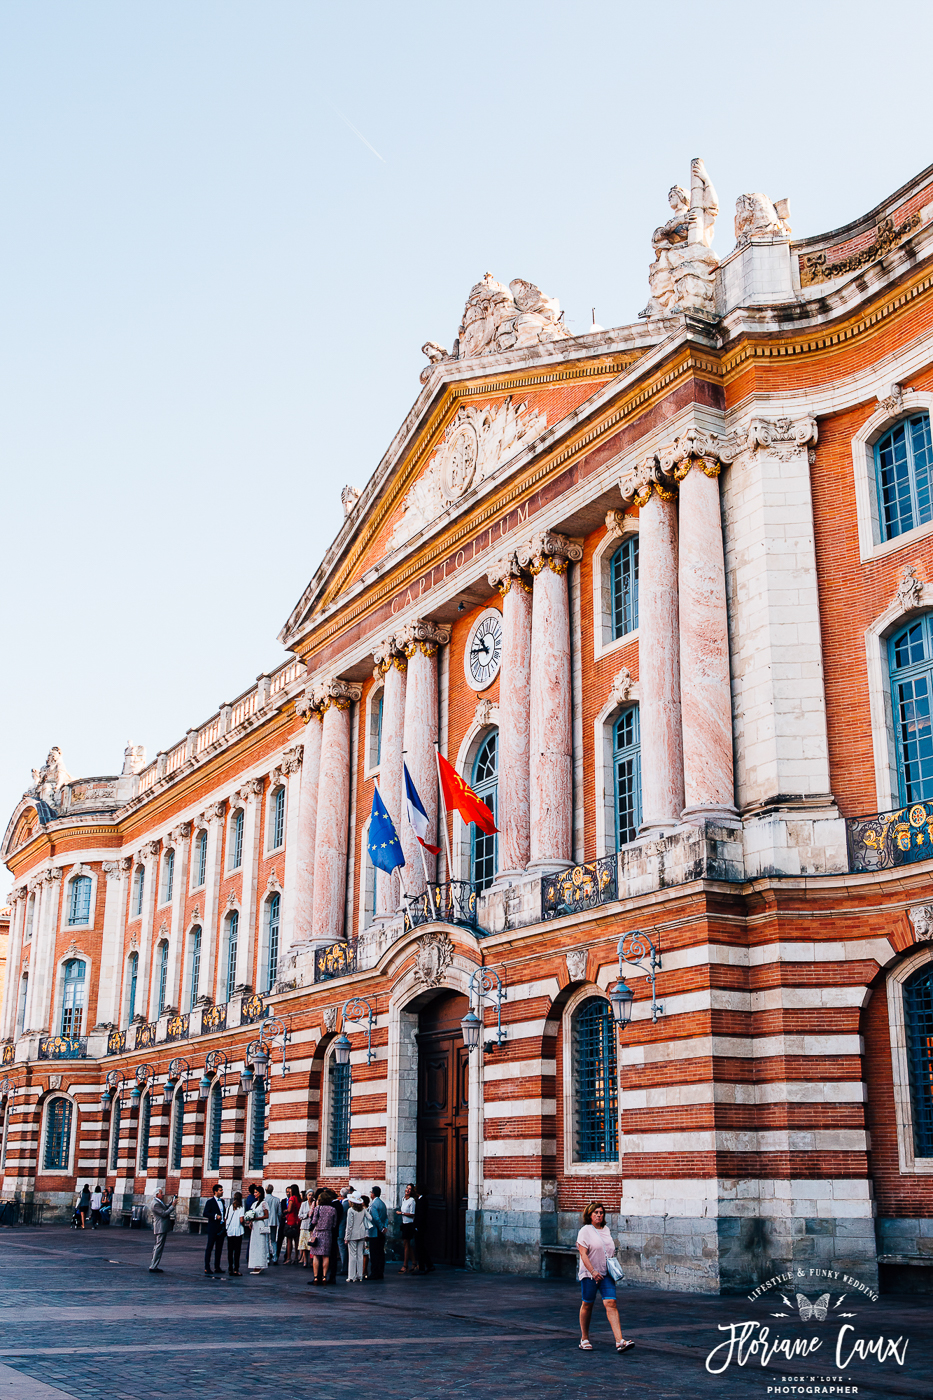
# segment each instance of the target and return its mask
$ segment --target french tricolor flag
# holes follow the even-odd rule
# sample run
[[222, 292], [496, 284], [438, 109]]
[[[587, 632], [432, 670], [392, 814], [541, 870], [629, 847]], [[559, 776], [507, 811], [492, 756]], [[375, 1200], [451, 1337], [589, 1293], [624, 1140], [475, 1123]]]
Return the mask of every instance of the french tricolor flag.
[[406, 802], [408, 819], [422, 847], [435, 855], [439, 854], [441, 848], [432, 844], [426, 839], [429, 825], [428, 816], [409, 772], [407, 765], [403, 763]]

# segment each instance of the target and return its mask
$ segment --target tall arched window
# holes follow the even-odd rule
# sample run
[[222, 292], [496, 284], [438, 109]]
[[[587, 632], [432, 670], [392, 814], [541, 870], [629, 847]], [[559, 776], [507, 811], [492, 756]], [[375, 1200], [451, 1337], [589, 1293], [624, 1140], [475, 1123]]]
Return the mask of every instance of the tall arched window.
[[253, 1171], [262, 1171], [264, 1164], [264, 1152], [266, 1101], [265, 1081], [258, 1075], [254, 1080], [251, 1095], [251, 1118], [249, 1164], [249, 1169]]
[[190, 931], [188, 937], [188, 965], [189, 991], [189, 1009], [194, 1009], [197, 1000], [201, 958], [202, 930], [199, 925], [195, 925]]
[[919, 1158], [933, 1158], [933, 964], [927, 963], [906, 979], [903, 988], [904, 1009], [915, 1156]]
[[162, 884], [161, 903], [165, 904], [170, 902], [172, 898], [174, 880], [175, 848], [169, 848], [164, 853], [162, 859]]
[[575, 1159], [580, 1162], [618, 1161], [618, 1102], [616, 1032], [609, 1002], [603, 997], [593, 996], [581, 1003], [572, 1017], [572, 1044], [573, 1062]]
[[328, 1166], [332, 1168], [349, 1168], [350, 1126], [351, 1070], [349, 1063], [344, 1065], [338, 1064], [335, 1056], [332, 1052], [328, 1060], [329, 1118], [328, 1149]]
[[60, 1171], [67, 1170], [69, 1163], [71, 1131], [73, 1106], [69, 1099], [58, 1097], [51, 1101], [47, 1110], [44, 1161], [44, 1166], [47, 1171]]
[[171, 1167], [173, 1171], [179, 1171], [182, 1164], [182, 1157], [184, 1122], [184, 1091], [180, 1090], [175, 1095], [173, 1102], [172, 1131], [171, 1138]]
[[127, 1006], [127, 1021], [130, 1022], [136, 1014], [136, 1005], [138, 982], [139, 954], [134, 952], [129, 956], [127, 969], [128, 979]]
[[279, 954], [280, 914], [281, 901], [280, 896], [277, 892], [269, 900], [267, 906], [266, 925], [265, 990], [271, 991], [277, 978]]
[[143, 909], [143, 901], [145, 881], [145, 866], [138, 866], [135, 874], [134, 893], [134, 917], [140, 917]]
[[211, 1089], [209, 1115], [209, 1151], [208, 1156], [209, 1170], [218, 1171], [220, 1167], [223, 1097], [220, 1084], [215, 1081]]
[[286, 792], [284, 786], [277, 788], [272, 797], [271, 805], [270, 838], [270, 849], [278, 849], [284, 845], [285, 833], [285, 814]]
[[641, 770], [639, 714], [637, 706], [623, 711], [613, 726], [613, 765], [615, 794], [616, 844], [620, 847], [635, 840], [641, 820]]
[[32, 939], [33, 933], [35, 913], [36, 897], [34, 893], [28, 897], [24, 936], [24, 941], [28, 942]]
[[168, 961], [168, 942], [163, 940], [158, 944], [158, 982], [157, 1015], [161, 1017], [166, 1005]]
[[892, 685], [894, 718], [901, 803], [907, 804], [928, 800], [933, 794], [933, 727], [931, 723], [931, 699], [933, 695], [933, 633], [931, 615], [927, 614], [914, 621], [894, 636], [889, 644], [889, 663]]
[[119, 1154], [122, 1108], [121, 1097], [118, 1092], [114, 1098], [111, 1110], [110, 1137], [110, 1170], [116, 1173], [119, 1163]]
[[617, 639], [638, 628], [638, 535], [633, 535], [623, 541], [614, 553], [610, 562], [610, 580], [613, 639]]
[[379, 768], [381, 763], [381, 751], [384, 701], [384, 686], [381, 686], [376, 693], [372, 695], [369, 706], [369, 737], [367, 765], [371, 771]]
[[[498, 730], [493, 730], [484, 741], [477, 754], [473, 765], [471, 785], [476, 793], [491, 810], [498, 824]], [[497, 834], [489, 835], [481, 831], [475, 824], [471, 824], [471, 881], [477, 891], [483, 890], [493, 883], [497, 867]]]
[[203, 887], [206, 881], [207, 847], [207, 830], [202, 830], [199, 834], [197, 841], [195, 862], [196, 876], [196, 888]]
[[245, 815], [243, 809], [239, 807], [232, 818], [230, 836], [230, 850], [229, 869], [239, 869], [242, 864], [244, 823]]
[[933, 502], [931, 498], [931, 469], [933, 458], [929, 414], [919, 413], [897, 424], [878, 441], [875, 447], [875, 459], [884, 539], [890, 539], [933, 519]]
[[70, 959], [64, 964], [63, 979], [62, 1010], [60, 1036], [68, 1038], [80, 1036], [81, 1031], [86, 989], [86, 963], [79, 959]]
[[28, 993], [28, 973], [24, 973], [21, 979], [18, 1006], [17, 1010], [16, 1031], [18, 1037], [23, 1033], [25, 1022], [25, 1016]]
[[91, 877], [82, 875], [73, 879], [70, 884], [70, 890], [68, 920], [68, 925], [84, 924], [88, 923], [90, 915], [92, 883]]
[[232, 998], [236, 984], [236, 972], [238, 937], [238, 911], [233, 910], [227, 918], [226, 953], [226, 996], [228, 1001]]
[[149, 1145], [151, 1121], [151, 1094], [147, 1091], [142, 1100], [139, 1123], [139, 1135], [138, 1168], [140, 1173], [144, 1173], [148, 1170], [149, 1158]]

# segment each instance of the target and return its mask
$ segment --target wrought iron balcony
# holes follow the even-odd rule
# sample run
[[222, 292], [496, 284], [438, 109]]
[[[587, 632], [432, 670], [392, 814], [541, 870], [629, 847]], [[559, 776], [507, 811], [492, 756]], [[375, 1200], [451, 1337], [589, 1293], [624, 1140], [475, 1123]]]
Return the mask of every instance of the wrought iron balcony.
[[889, 869], [933, 858], [933, 801], [912, 804], [894, 811], [846, 819], [847, 840], [850, 872], [861, 873]]
[[255, 993], [242, 1001], [240, 1018], [241, 1024], [252, 1024], [263, 1019], [266, 1014], [266, 1008], [262, 997]]
[[227, 1023], [227, 1003], [219, 1005], [212, 1005], [204, 1008], [201, 1013], [201, 1034], [206, 1034], [213, 1031], [225, 1030]]
[[157, 1023], [153, 1022], [137, 1025], [135, 1049], [150, 1048], [156, 1044], [157, 1027]]
[[542, 915], [544, 919], [551, 919], [586, 910], [618, 900], [618, 857], [614, 854], [591, 862], [586, 862], [542, 878]]
[[478, 929], [477, 914], [477, 894], [472, 884], [465, 881], [452, 880], [444, 883], [429, 883], [425, 891], [408, 901], [404, 914], [404, 928], [406, 932], [418, 926], [438, 922]]
[[2, 1057], [2, 1062], [3, 1066], [12, 1065], [15, 1059], [15, 1045], [11, 1042], [3, 1046]]
[[83, 1037], [72, 1037], [56, 1036], [54, 1037], [40, 1037], [38, 1051], [38, 1058], [45, 1060], [74, 1059], [86, 1058], [87, 1052], [87, 1040]]
[[357, 971], [356, 946], [345, 942], [338, 942], [332, 945], [316, 949], [314, 957], [314, 981], [317, 983], [352, 974]]
[[185, 1013], [170, 1017], [167, 1023], [166, 1040], [173, 1041], [187, 1039], [189, 1035], [189, 1014]]
[[124, 1053], [126, 1048], [126, 1031], [114, 1029], [109, 1032], [107, 1043], [107, 1055], [111, 1055]]

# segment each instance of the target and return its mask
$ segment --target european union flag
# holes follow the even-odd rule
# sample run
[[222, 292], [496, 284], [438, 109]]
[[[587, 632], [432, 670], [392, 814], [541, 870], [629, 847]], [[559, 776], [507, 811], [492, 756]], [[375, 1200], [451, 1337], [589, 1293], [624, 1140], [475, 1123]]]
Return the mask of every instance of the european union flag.
[[405, 865], [405, 860], [395, 827], [376, 786], [374, 790], [368, 837], [368, 850], [373, 866], [388, 873], [397, 868]]

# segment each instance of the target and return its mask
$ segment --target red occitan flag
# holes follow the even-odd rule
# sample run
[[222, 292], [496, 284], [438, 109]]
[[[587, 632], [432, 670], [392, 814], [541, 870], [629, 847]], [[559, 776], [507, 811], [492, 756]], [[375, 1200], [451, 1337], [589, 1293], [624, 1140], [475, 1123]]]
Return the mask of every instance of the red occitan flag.
[[497, 829], [491, 809], [486, 804], [460, 776], [449, 762], [438, 753], [437, 757], [440, 781], [445, 807], [458, 810], [465, 821], [475, 823], [486, 834], [495, 834]]

